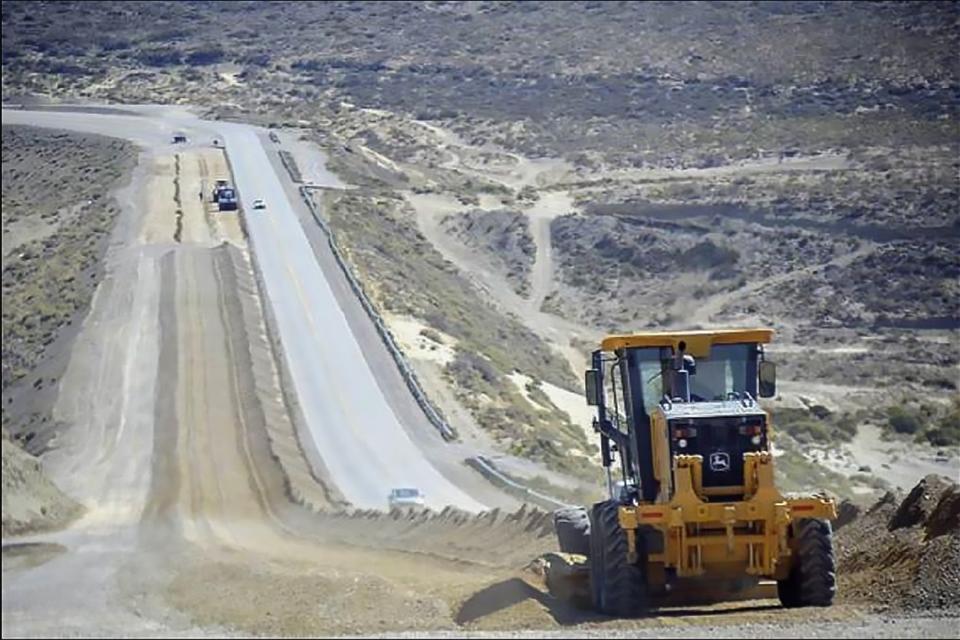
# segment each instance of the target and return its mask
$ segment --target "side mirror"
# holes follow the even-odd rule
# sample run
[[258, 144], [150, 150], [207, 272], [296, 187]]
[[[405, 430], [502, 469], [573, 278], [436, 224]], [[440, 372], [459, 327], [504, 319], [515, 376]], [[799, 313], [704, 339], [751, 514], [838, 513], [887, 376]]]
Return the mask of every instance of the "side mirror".
[[770, 398], [776, 396], [776, 366], [774, 362], [768, 361], [763, 361], [759, 363], [759, 396], [763, 398]]
[[599, 404], [600, 392], [598, 381], [598, 372], [594, 369], [590, 369], [585, 372], [585, 395], [588, 406], [596, 406]]

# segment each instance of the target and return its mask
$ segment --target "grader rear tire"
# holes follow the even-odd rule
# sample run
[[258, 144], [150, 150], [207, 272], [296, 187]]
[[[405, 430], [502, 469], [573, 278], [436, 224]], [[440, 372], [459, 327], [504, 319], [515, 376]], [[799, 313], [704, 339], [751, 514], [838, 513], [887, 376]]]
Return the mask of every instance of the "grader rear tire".
[[795, 526], [794, 532], [792, 564], [791, 572], [786, 579], [778, 581], [778, 595], [784, 607], [820, 606], [825, 607], [832, 604], [836, 591], [836, 565], [832, 541], [832, 528], [829, 520], [805, 519], [799, 521]]
[[590, 554], [589, 558], [591, 591], [594, 609], [603, 614], [620, 617], [632, 617], [640, 615], [646, 611], [647, 599], [645, 573], [646, 554], [643, 548], [643, 538], [638, 536], [639, 564], [629, 564], [627, 558], [627, 536], [619, 525], [618, 514], [619, 505], [614, 500], [595, 504], [590, 512]]

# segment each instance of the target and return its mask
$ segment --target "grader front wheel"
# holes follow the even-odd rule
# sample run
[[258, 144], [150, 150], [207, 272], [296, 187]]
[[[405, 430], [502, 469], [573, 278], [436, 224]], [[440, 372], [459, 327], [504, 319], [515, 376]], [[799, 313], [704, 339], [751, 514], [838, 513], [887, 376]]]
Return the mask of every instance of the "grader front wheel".
[[628, 563], [627, 538], [619, 523], [618, 514], [619, 505], [614, 500], [595, 504], [590, 512], [590, 554], [589, 558], [591, 591], [595, 610], [608, 615], [620, 617], [632, 617], [642, 614], [646, 609], [646, 586], [644, 566], [646, 554], [638, 547], [640, 560], [638, 564]]
[[822, 606], [831, 606], [836, 592], [836, 568], [832, 540], [832, 528], [829, 520], [805, 519], [798, 522], [795, 526], [793, 544], [792, 566], [790, 573], [786, 579], [778, 581], [778, 595], [784, 607]]

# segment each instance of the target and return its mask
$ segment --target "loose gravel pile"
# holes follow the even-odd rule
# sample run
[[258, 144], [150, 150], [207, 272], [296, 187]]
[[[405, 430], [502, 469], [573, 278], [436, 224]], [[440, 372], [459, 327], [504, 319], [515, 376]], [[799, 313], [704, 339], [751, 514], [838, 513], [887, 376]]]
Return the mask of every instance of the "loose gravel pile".
[[942, 476], [930, 475], [920, 481], [904, 499], [889, 492], [863, 514], [838, 529], [835, 538], [838, 568], [839, 598], [849, 602], [866, 602], [896, 609], [928, 609], [955, 606], [960, 602], [960, 485]]

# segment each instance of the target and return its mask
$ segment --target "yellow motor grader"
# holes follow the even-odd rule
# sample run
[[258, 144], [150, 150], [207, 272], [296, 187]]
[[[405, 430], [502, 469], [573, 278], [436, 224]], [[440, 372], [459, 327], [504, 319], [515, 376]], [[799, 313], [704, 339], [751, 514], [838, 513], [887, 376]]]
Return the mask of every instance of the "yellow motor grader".
[[[757, 399], [775, 396], [775, 364], [765, 358], [764, 347], [774, 337], [771, 329], [751, 329], [615, 335], [604, 339], [585, 375], [586, 401], [597, 408], [594, 428], [599, 433], [610, 498], [587, 508], [566, 509], [554, 515], [562, 551], [578, 555], [588, 568], [590, 600], [598, 612], [618, 616], [639, 615], [655, 602], [688, 593], [711, 593], [711, 599], [733, 598], [763, 581], [775, 581], [779, 598], [786, 607], [831, 605], [836, 589], [831, 520], [836, 518], [835, 502], [819, 496], [785, 497], [775, 488], [770, 418]], [[622, 479], [615, 484], [610, 470], [616, 457]]]

